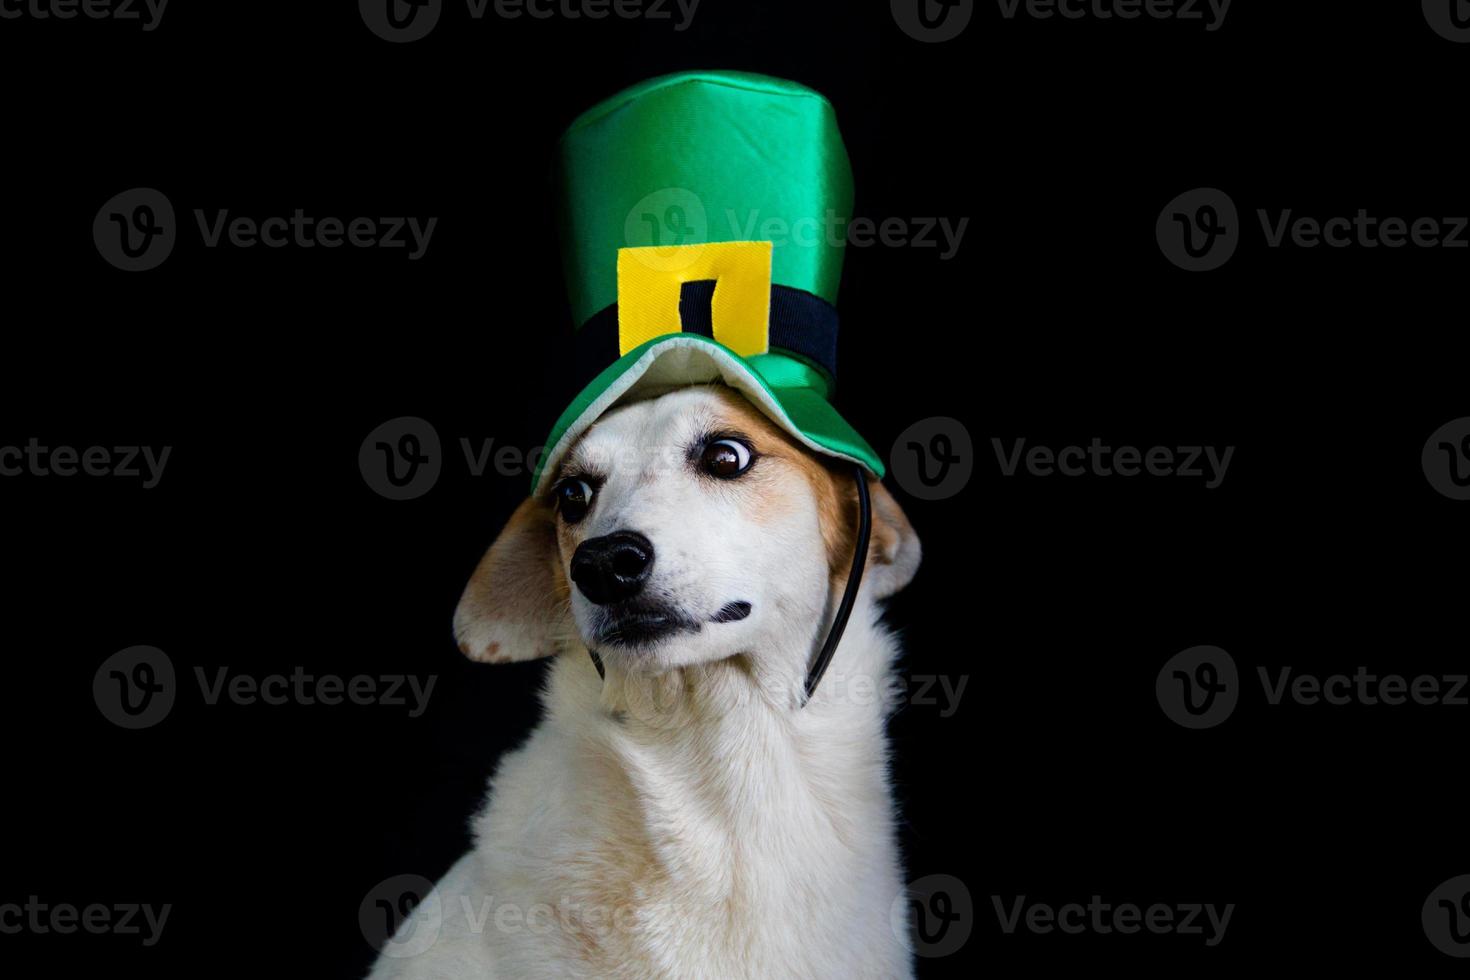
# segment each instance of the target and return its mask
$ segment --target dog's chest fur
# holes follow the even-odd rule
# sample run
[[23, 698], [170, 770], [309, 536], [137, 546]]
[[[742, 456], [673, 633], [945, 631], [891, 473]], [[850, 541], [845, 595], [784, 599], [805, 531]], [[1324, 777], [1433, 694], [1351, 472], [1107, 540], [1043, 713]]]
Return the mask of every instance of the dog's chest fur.
[[[860, 978], [888, 980], [910, 976], [909, 952], [888, 919], [901, 890], [887, 773], [884, 715], [874, 684], [887, 676], [892, 641], [871, 619], [856, 616], [828, 682], [835, 694], [800, 710], [761, 693], [762, 680], [734, 661], [633, 680], [611, 673], [603, 685], [588, 662], [563, 657], [554, 665], [546, 697], [548, 716], [525, 746], [505, 758], [492, 784], [491, 801], [475, 823], [479, 844], [440, 885], [446, 924], [439, 944], [415, 960], [440, 960], [444, 977], [473, 962], [477, 976], [526, 978]], [[869, 693], [862, 698], [842, 689], [843, 676], [864, 678]], [[383, 977], [439, 977], [404, 962], [410, 969]], [[484, 919], [480, 929], [466, 928], [466, 919]]]

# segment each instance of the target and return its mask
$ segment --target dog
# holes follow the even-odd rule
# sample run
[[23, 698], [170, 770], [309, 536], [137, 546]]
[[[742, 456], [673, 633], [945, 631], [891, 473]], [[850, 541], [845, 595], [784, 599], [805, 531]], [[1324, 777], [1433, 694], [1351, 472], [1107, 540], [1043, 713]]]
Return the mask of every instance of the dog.
[[523, 746], [502, 758], [474, 827], [476, 841], [383, 948], [370, 980], [696, 980], [700, 978], [826, 978], [892, 980], [913, 976], [890, 787], [884, 696], [898, 650], [878, 604], [910, 583], [920, 564], [921, 544], [898, 503], [869, 476], [872, 524], [867, 563], [850, 620], [825, 681], [803, 707], [803, 681], [844, 591], [857, 538], [859, 498], [851, 468], [809, 451], [732, 388], [708, 384], [683, 387], [614, 408], [583, 434], [555, 471], [551, 493], [522, 503], [473, 573], [455, 613], [455, 634], [466, 656], [494, 664], [550, 656], [541, 722]]

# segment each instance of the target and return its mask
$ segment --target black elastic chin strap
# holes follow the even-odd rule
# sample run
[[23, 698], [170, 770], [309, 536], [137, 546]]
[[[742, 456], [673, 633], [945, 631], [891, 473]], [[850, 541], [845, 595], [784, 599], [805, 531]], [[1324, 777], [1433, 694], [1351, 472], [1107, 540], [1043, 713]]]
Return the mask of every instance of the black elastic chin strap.
[[858, 592], [865, 566], [871, 530], [871, 506], [864, 468], [855, 465], [854, 473], [858, 491], [860, 517], [857, 542], [848, 580], [831, 628], [825, 642], [810, 667], [806, 680], [802, 708], [808, 703], [831, 661], [843, 634]]
[[[858, 492], [860, 514], [858, 536], [850, 572], [844, 592], [825, 642], [812, 663], [805, 681], [802, 708], [808, 703], [829, 665], [840, 642], [855, 602], [865, 567], [871, 531], [871, 506], [865, 471], [861, 466], [854, 466], [854, 474]], [[605, 679], [605, 668], [598, 654], [589, 648], [588, 652], [600, 677]]]

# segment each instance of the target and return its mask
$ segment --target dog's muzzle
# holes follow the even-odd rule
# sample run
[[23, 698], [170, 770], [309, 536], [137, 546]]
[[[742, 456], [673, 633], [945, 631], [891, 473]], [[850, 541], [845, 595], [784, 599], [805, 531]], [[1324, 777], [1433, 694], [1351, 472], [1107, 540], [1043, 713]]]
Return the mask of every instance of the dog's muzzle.
[[[574, 554], [571, 565], [571, 577], [586, 597], [595, 604], [604, 605], [634, 597], [641, 591], [650, 573], [653, 561], [653, 546], [645, 536], [630, 531], [622, 531], [581, 543]], [[856, 465], [853, 470], [859, 503], [859, 523], [856, 545], [847, 582], [826, 638], [809, 665], [800, 707], [810, 701], [835, 652], [845, 629], [856, 598], [865, 567], [871, 532], [871, 503], [864, 469]], [[749, 616], [750, 603], [734, 602], [721, 609], [713, 622], [734, 622]], [[638, 622], [634, 632], [643, 633], [653, 626], [660, 635], [669, 631], [669, 623]], [[605, 678], [605, 667], [598, 653], [589, 646], [588, 652], [600, 677]], [[625, 629], [622, 639], [630, 636]]]

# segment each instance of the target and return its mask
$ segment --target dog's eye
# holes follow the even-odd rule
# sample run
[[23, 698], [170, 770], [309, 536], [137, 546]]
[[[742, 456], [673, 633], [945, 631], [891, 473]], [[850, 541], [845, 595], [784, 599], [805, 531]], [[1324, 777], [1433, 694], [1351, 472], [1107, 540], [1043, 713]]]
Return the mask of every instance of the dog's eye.
[[594, 491], [590, 485], [581, 479], [567, 478], [557, 485], [554, 491], [558, 512], [567, 523], [576, 523], [585, 516], [590, 506]]
[[726, 438], [711, 442], [703, 449], [700, 462], [703, 470], [713, 476], [726, 479], [741, 475], [751, 465], [752, 455], [750, 448], [739, 440]]

